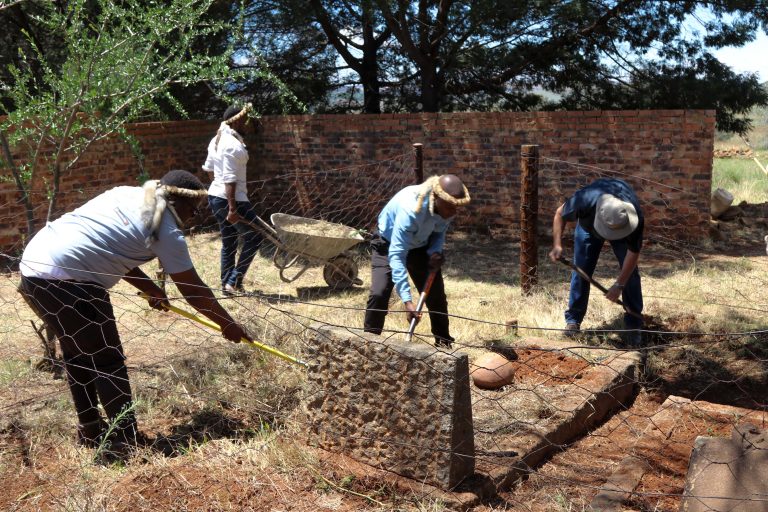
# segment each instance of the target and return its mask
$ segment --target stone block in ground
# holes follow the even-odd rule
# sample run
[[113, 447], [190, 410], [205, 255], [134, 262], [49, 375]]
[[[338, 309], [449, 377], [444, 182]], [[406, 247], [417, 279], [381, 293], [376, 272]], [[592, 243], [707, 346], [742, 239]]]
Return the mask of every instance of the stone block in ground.
[[688, 512], [721, 511], [736, 512], [768, 512], [768, 442], [768, 430], [759, 428], [750, 424], [742, 424], [733, 428], [731, 438], [698, 437], [695, 441], [689, 465], [681, 511]]
[[634, 436], [619, 433], [618, 429], [611, 432], [595, 432], [599, 436], [613, 439], [614, 446], [606, 452], [610, 454], [620, 449], [627, 455], [613, 469], [610, 475], [589, 504], [589, 509], [602, 512], [617, 512], [627, 510], [679, 510], [684, 492], [688, 464], [696, 438], [702, 434], [728, 436], [736, 423], [746, 420], [762, 425], [768, 417], [759, 411], [700, 401], [695, 401], [682, 397], [671, 395], [643, 421], [641, 413], [633, 413], [634, 407], [622, 414], [626, 423], [633, 422], [632, 432], [639, 435], [630, 443], [625, 442]]
[[352, 330], [323, 326], [314, 326], [307, 356], [310, 364], [304, 402], [309, 424], [309, 439], [311, 444], [327, 450], [342, 453], [367, 464], [445, 489], [452, 488], [473, 473], [475, 464], [468, 359], [465, 354], [441, 352], [430, 345], [400, 341]]

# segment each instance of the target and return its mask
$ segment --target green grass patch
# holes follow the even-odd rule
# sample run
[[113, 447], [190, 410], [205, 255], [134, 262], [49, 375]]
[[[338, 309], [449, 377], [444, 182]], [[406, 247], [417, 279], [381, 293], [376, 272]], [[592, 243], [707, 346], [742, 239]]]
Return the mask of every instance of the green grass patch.
[[[754, 160], [737, 158], [715, 158], [713, 164], [713, 172], [712, 189], [722, 188], [734, 194], [734, 204], [738, 204], [743, 201], [754, 204], [768, 202], [768, 176], [762, 171]], [[756, 156], [764, 166], [768, 165], [768, 152], [761, 152]]]
[[10, 359], [8, 360], [0, 360], [0, 385], [6, 386], [19, 379], [25, 378], [32, 371], [28, 361]]

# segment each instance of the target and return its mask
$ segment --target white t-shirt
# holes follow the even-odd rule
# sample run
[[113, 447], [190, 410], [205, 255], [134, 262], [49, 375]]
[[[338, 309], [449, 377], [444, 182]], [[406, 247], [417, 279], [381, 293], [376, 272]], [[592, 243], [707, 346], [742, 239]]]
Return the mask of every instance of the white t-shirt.
[[239, 134], [226, 124], [222, 123], [219, 129], [220, 133], [211, 140], [208, 147], [208, 152], [206, 160], [202, 167], [204, 171], [213, 173], [213, 180], [208, 190], [209, 195], [226, 199], [225, 184], [236, 183], [235, 201], [248, 201], [247, 188], [247, 164], [249, 156], [246, 147]]
[[25, 276], [96, 283], [110, 289], [130, 270], [157, 257], [167, 273], [172, 274], [188, 270], [193, 267], [184, 235], [169, 210], [164, 212], [157, 232], [158, 238], [147, 245], [150, 229], [144, 226], [140, 218], [144, 195], [143, 188], [122, 186], [114, 188], [99, 195], [73, 211], [48, 224], [35, 235], [25, 248], [20, 265], [21, 274]]

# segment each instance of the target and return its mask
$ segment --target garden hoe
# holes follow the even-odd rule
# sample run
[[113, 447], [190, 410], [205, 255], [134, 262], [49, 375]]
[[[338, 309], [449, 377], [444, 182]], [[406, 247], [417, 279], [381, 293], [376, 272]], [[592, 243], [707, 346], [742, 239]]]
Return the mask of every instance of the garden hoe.
[[[558, 261], [569, 267], [575, 271], [584, 279], [597, 288], [605, 294], [609, 291], [590, 276], [582, 269], [563, 256], [559, 256]], [[618, 298], [615, 302], [623, 307], [628, 314], [641, 320], [645, 320], [642, 314], [635, 312], [630, 309]]]
[[[437, 273], [438, 272], [433, 270], [429, 274], [426, 281], [424, 288], [419, 298], [417, 305], [416, 311], [417, 315], [422, 311], [427, 295], [428, 295]], [[415, 316], [411, 321], [407, 337], [407, 341], [411, 343], [413, 335], [418, 320]]]
[[[241, 342], [281, 358], [292, 363], [308, 367], [307, 363], [293, 356], [284, 353], [272, 347], [255, 341], [251, 341], [243, 338]], [[204, 318], [202, 318], [180, 308], [170, 305], [166, 305], [165, 308], [184, 317], [221, 332], [221, 327], [216, 323]], [[143, 298], [149, 300], [149, 296], [143, 293], [138, 294]]]

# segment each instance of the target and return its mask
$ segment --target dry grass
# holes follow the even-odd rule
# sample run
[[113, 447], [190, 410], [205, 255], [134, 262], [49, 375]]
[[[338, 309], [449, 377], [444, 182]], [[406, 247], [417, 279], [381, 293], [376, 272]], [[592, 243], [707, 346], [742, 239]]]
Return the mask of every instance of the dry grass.
[[[303, 426], [298, 405], [304, 377], [303, 369], [242, 345], [231, 344], [209, 329], [177, 316], [148, 309], [129, 285], [119, 284], [112, 297], [131, 372], [142, 430], [174, 442], [178, 455], [170, 458], [148, 449], [136, 464], [103, 467], [92, 464], [90, 451], [76, 448], [70, 440], [74, 419], [65, 383], [31, 368], [41, 349], [29, 322], [33, 317], [15, 291], [15, 275], [0, 279], [2, 342], [0, 346], [0, 476], [16, 483], [3, 503], [22, 509], [93, 510], [149, 509], [178, 500], [177, 509], [194, 509], [204, 502], [210, 510], [258, 509], [259, 496], [269, 496], [275, 507], [314, 511], [321, 503], [327, 510], [378, 509], [369, 501], [320, 485], [315, 473], [328, 477], [319, 461], [303, 447]], [[469, 236], [454, 235], [447, 248], [446, 280], [456, 348], [476, 358], [492, 343], [515, 343], [515, 336], [504, 327], [507, 321], [516, 320], [521, 337], [560, 338], [570, 270], [545, 259], [542, 246], [540, 284], [529, 297], [520, 294], [516, 246]], [[651, 247], [644, 251], [641, 262], [647, 314], [669, 325], [682, 315], [694, 315], [693, 328], [707, 332], [731, 332], [766, 328], [763, 312], [768, 304], [766, 256], [690, 256], [689, 247]], [[316, 322], [361, 327], [367, 290], [361, 288], [331, 293], [325, 285], [320, 268], [312, 268], [294, 283], [283, 283], [268, 257], [258, 256], [244, 284], [258, 295], [222, 299], [222, 303], [263, 342], [302, 358], [309, 326]], [[721, 346], [705, 340], [703, 346], [686, 346], [652, 361], [657, 375], [669, 372], [676, 364], [699, 365], [703, 356], [711, 360], [748, 358], [762, 363], [767, 355], [753, 339]], [[583, 327], [597, 332], [585, 342], [613, 347], [619, 343], [615, 329], [621, 327], [622, 309], [594, 294]], [[192, 258], [204, 282], [218, 284], [218, 239], [210, 233], [191, 239]], [[613, 255], [605, 252], [595, 278], [610, 284], [618, 271]], [[441, 510], [442, 505], [427, 498], [397, 505], [403, 509]], [[392, 313], [385, 327], [401, 331], [408, 329], [403, 315]], [[367, 283], [370, 271], [365, 253], [359, 254], [360, 275]], [[423, 342], [430, 342], [427, 316], [417, 329]], [[541, 415], [544, 405], [535, 403], [531, 415]], [[168, 489], [167, 497], [152, 488]], [[152, 276], [154, 263], [144, 269]], [[171, 285], [169, 295], [179, 295]]]

